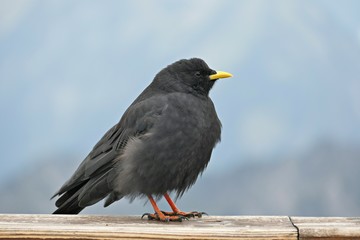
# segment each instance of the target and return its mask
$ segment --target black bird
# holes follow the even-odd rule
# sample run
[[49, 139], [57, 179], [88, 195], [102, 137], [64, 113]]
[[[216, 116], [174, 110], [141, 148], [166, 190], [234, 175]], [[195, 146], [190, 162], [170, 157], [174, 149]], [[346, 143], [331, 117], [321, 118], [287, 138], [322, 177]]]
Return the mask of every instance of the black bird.
[[[77, 214], [86, 207], [94, 204], [106, 197], [105, 207], [126, 196], [132, 200], [137, 197], [147, 197], [155, 210], [155, 214], [145, 214], [148, 218], [163, 221], [180, 221], [187, 217], [202, 217], [200, 212], [183, 212], [178, 209], [167, 193], [175, 192], [179, 198], [193, 184], [206, 167], [210, 159], [213, 148], [220, 140], [221, 126], [212, 101], [209, 96], [209, 92], [217, 79], [231, 77], [229, 73], [211, 70], [202, 59], [194, 58], [180, 60], [166, 67], [157, 74], [152, 82], [136, 99], [125, 112], [119, 122], [109, 130], [94, 147], [69, 180], [57, 191], [53, 197], [60, 196], [56, 203], [57, 209], [53, 214]], [[164, 196], [173, 212], [163, 212], [157, 206], [153, 196], [157, 198]]]

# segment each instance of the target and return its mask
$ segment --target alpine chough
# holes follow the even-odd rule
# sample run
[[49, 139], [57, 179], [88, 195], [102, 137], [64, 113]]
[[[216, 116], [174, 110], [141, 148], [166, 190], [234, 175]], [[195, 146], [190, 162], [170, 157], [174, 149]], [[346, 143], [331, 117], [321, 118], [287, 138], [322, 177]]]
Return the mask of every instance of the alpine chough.
[[[172, 192], [176, 193], [176, 197], [182, 196], [185, 191], [194, 184], [199, 174], [203, 172], [209, 162], [214, 146], [220, 141], [221, 129], [221, 124], [209, 95], [210, 91], [217, 79], [231, 77], [229, 73], [212, 70], [202, 59], [194, 58], [180, 60], [162, 69], [155, 77], [151, 83], [135, 100], [125, 112], [119, 122], [109, 130], [105, 134], [81, 163], [70, 179], [55, 193], [53, 197], [59, 196], [55, 204], [58, 209], [53, 214], [77, 214], [86, 207], [92, 205], [105, 198], [105, 207], [126, 196], [132, 200], [137, 197], [147, 197], [155, 210], [155, 214], [144, 214], [150, 219], [165, 221], [179, 221], [189, 217], [201, 216], [202, 212], [183, 212], [178, 209], [168, 194]], [[161, 195], [165, 197], [173, 212], [164, 212], [157, 207], [155, 199], [159, 199]]]

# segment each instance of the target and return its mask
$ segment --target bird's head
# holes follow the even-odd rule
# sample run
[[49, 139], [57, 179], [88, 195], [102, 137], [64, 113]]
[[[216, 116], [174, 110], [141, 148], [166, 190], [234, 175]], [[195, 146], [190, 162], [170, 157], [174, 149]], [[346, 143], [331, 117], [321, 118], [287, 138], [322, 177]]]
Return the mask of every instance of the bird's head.
[[210, 90], [213, 86], [216, 80], [233, 76], [229, 73], [218, 71], [212, 70], [202, 59], [196, 58], [192, 58], [190, 59], [183, 59], [176, 62], [168, 66], [159, 72], [154, 79], [154, 83], [156, 87], [161, 88], [161, 90], [169, 92], [178, 92], [193, 93], [207, 96]]

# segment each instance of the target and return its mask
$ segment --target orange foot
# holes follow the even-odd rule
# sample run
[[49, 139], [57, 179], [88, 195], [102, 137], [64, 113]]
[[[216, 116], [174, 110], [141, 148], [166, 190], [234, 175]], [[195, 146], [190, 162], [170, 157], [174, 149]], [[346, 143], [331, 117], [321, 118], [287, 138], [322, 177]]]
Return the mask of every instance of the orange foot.
[[194, 218], [196, 217], [201, 218], [203, 214], [204, 215], [207, 215], [207, 213], [203, 212], [191, 211], [193, 212], [185, 212], [181, 211], [177, 212], [168, 212], [162, 211], [162, 213], [166, 216], [182, 216], [186, 218]]
[[161, 214], [156, 213], [152, 214], [148, 213], [144, 213], [141, 218], [144, 218], [146, 215], [148, 218], [148, 220], [155, 220], [164, 222], [168, 222], [172, 221], [181, 222], [184, 220], [188, 220], [188, 218], [184, 216], [180, 215], [165, 215], [164, 213], [160, 212]]
[[203, 214], [208, 215], [204, 212], [199, 212], [195, 211], [191, 212], [186, 212], [180, 211], [167, 193], [165, 193], [164, 196], [173, 211], [169, 212], [161, 211], [158, 207], [155, 201], [152, 197], [151, 195], [148, 195], [149, 200], [153, 207], [155, 211], [155, 213], [154, 214], [146, 213], [142, 215], [142, 219], [146, 216], [147, 216], [149, 220], [156, 220], [165, 222], [174, 221], [182, 222], [183, 220], [187, 220], [190, 218], [194, 218], [196, 217], [201, 218]]

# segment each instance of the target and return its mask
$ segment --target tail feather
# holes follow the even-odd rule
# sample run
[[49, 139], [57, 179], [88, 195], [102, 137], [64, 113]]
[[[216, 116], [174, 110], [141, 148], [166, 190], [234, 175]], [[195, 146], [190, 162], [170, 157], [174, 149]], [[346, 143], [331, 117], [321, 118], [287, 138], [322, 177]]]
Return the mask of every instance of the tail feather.
[[85, 207], [80, 207], [79, 204], [78, 197], [79, 193], [73, 195], [72, 196], [60, 205], [59, 205], [57, 210], [52, 213], [54, 214], [77, 214], [81, 212], [84, 208]]
[[79, 196], [81, 192], [83, 187], [86, 183], [85, 181], [83, 184], [76, 187], [66, 192], [57, 200], [55, 204], [58, 208], [57, 210], [52, 213], [54, 214], [77, 214], [81, 212], [84, 208], [79, 206]]
[[106, 172], [81, 183], [63, 193], [60, 197], [55, 204], [58, 208], [53, 214], [76, 214], [83, 210], [86, 207], [92, 205], [96, 203], [104, 198], [112, 192], [108, 182], [108, 174], [113, 170], [111, 169]]
[[81, 212], [84, 208], [78, 206], [78, 203], [75, 199], [68, 204], [60, 207], [55, 211], [54, 210], [53, 214], [77, 214]]

